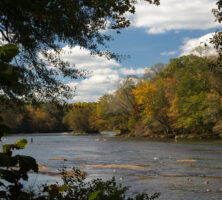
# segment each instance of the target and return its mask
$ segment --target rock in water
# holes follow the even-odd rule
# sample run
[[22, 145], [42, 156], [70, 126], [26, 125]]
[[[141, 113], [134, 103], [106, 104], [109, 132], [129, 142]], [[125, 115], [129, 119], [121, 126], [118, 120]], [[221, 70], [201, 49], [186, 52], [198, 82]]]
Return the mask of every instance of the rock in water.
[[204, 184], [207, 185], [209, 184], [209, 181], [205, 181]]

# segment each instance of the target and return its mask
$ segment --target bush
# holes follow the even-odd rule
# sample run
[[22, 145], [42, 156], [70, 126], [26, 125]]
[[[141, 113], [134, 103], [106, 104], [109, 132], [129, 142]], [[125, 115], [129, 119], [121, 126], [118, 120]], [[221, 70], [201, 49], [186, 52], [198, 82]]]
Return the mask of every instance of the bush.
[[15, 149], [19, 150], [20, 149], [24, 149], [27, 143], [27, 140], [23, 139], [19, 139], [15, 144], [7, 144], [3, 145], [3, 152], [0, 153], [0, 199], [13, 200], [21, 200], [30, 199], [30, 195], [32, 194], [23, 190], [23, 184], [19, 181], [23, 180], [27, 181], [28, 179], [28, 172], [31, 171], [38, 172], [38, 166], [35, 159], [29, 156], [21, 155], [17, 155], [13, 156], [13, 150]]
[[47, 199], [60, 200], [135, 200], [153, 200], [159, 197], [159, 193], [156, 193], [150, 196], [144, 193], [138, 194], [134, 197], [126, 197], [125, 194], [129, 187], [124, 187], [120, 184], [116, 184], [115, 178], [107, 181], [102, 181], [102, 179], [95, 179], [86, 183], [85, 178], [85, 174], [81, 172], [81, 171], [77, 169], [73, 169], [73, 175], [67, 174], [66, 170], [62, 172], [63, 176], [63, 185], [54, 184], [49, 186], [45, 185], [43, 190], [45, 194], [40, 197], [40, 199], [49, 200]]

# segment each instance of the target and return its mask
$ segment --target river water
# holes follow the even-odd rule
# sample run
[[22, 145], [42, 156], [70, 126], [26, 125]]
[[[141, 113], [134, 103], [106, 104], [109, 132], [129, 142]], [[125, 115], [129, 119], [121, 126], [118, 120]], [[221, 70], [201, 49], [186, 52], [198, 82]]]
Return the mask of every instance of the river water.
[[[160, 200], [222, 200], [222, 141], [178, 141], [166, 140], [156, 141], [143, 138], [123, 138], [115, 137], [109, 134], [95, 135], [75, 136], [67, 134], [57, 134], [39, 134], [13, 135], [2, 138], [2, 144], [8, 143], [12, 143], [21, 138], [26, 138], [29, 142], [33, 137], [33, 143], [29, 143], [25, 150], [16, 151], [15, 154], [23, 154], [35, 157], [37, 161], [51, 170], [51, 172], [56, 172], [65, 166], [69, 169], [76, 167], [88, 173], [88, 179], [99, 178], [106, 180], [115, 176], [117, 181], [125, 185], [132, 186], [130, 189], [130, 194], [138, 192], [146, 192], [150, 194], [157, 192], [161, 192]], [[38, 175], [31, 174], [29, 184], [33, 186], [42, 183], [60, 181], [59, 177], [38, 174]], [[57, 159], [59, 156], [66, 159]]]

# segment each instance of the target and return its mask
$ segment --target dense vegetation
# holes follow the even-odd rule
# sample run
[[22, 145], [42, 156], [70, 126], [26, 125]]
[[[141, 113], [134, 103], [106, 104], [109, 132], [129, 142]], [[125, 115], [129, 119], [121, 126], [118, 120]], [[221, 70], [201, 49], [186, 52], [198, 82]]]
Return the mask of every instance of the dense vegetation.
[[[90, 115], [94, 118], [94, 123], [100, 131], [105, 130], [114, 130], [122, 134], [127, 133], [132, 135], [164, 136], [171, 136], [183, 134], [190, 135], [215, 136], [221, 136], [222, 130], [222, 92], [221, 90], [222, 78], [220, 69], [217, 64], [215, 56], [206, 56], [202, 57], [194, 55], [190, 55], [174, 59], [171, 59], [169, 65], [158, 63], [145, 73], [143, 77], [139, 78], [134, 77], [130, 77], [124, 80], [113, 94], [102, 96], [96, 104], [96, 114]], [[74, 108], [71, 112], [74, 112]]]
[[62, 121], [65, 111], [68, 108], [63, 107], [59, 104], [55, 103], [40, 103], [36, 105], [28, 105], [30, 104], [17, 106], [16, 104], [11, 103], [9, 104], [9, 101], [8, 103], [0, 108], [1, 115], [4, 120], [5, 124], [11, 129], [11, 132], [16, 133], [24, 133], [47, 132], [59, 132], [67, 130], [65, 126], [63, 125]]
[[63, 106], [57, 103], [41, 103], [37, 105], [26, 105], [19, 107], [8, 106], [8, 104], [1, 108], [1, 115], [7, 125], [15, 132], [52, 132], [71, 131], [79, 133], [94, 133], [104, 131], [116, 131], [121, 134], [127, 134], [139, 136], [159, 136], [190, 135], [221, 136], [222, 130], [222, 92], [221, 88], [222, 82], [222, 75], [220, 70], [217, 66], [217, 62], [216, 56], [204, 56], [191, 55], [173, 59], [171, 59], [168, 65], [158, 63], [146, 71], [142, 77], [131, 76], [123, 80], [120, 84], [118, 89], [112, 94], [102, 96], [96, 103], [75, 103], [71, 105]]
[[221, 102], [222, 98], [221, 87], [222, 81], [220, 68], [217, 68], [216, 57], [212, 56], [207, 56], [201, 57], [194, 55], [190, 55], [174, 59], [171, 59], [167, 67], [160, 63], [151, 68], [143, 77], [138, 79], [132, 78], [127, 79], [114, 94], [101, 97], [97, 105], [98, 113], [98, 117], [103, 119], [107, 127], [111, 127], [115, 130], [119, 130], [120, 133], [129, 133], [135, 135], [165, 135], [169, 135], [191, 134], [200, 135], [217, 136], [222, 133], [221, 127], [222, 111]]

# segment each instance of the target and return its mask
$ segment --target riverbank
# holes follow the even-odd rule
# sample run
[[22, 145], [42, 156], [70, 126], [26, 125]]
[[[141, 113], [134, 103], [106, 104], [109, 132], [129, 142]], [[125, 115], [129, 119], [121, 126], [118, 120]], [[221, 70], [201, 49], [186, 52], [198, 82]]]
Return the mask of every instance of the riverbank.
[[[174, 134], [167, 134], [169, 135], [163, 134], [136, 134], [130, 133], [120, 134], [116, 131], [102, 131], [104, 132], [90, 133], [83, 132], [85, 133], [66, 132], [57, 132], [57, 134], [73, 136], [81, 136], [100, 135], [104, 135], [120, 137], [125, 138], [138, 138], [157, 139], [161, 139], [180, 140], [222, 140], [222, 134], [215, 135], [205, 134], [182, 134], [178, 135]], [[9, 134], [9, 136], [12, 135], [36, 135], [45, 135], [56, 134], [54, 133], [11, 133], [13, 134]]]
[[182, 134], [178, 135], [174, 134], [167, 134], [169, 135], [163, 134], [144, 134], [138, 135], [130, 133], [128, 134], [118, 134], [118, 132], [112, 131], [103, 131], [105, 132], [89, 133], [85, 133], [87, 132], [82, 133], [68, 132], [63, 132], [60, 134], [65, 135], [81, 136], [94, 135], [105, 135], [121, 137], [134, 138], [141, 138], [160, 139], [166, 139], [179, 140], [183, 139], [188, 140], [222, 140], [222, 134], [213, 135], [207, 134]]
[[222, 140], [222, 134], [215, 135], [203, 134], [182, 134], [178, 135], [174, 134], [167, 134], [169, 135], [163, 134], [149, 134], [139, 135], [128, 133], [130, 134], [116, 134], [116, 136], [121, 137], [143, 138], [158, 139], [169, 139], [178, 140], [182, 139], [191, 140], [193, 139], [198, 140], [216, 140], [214, 139]]

